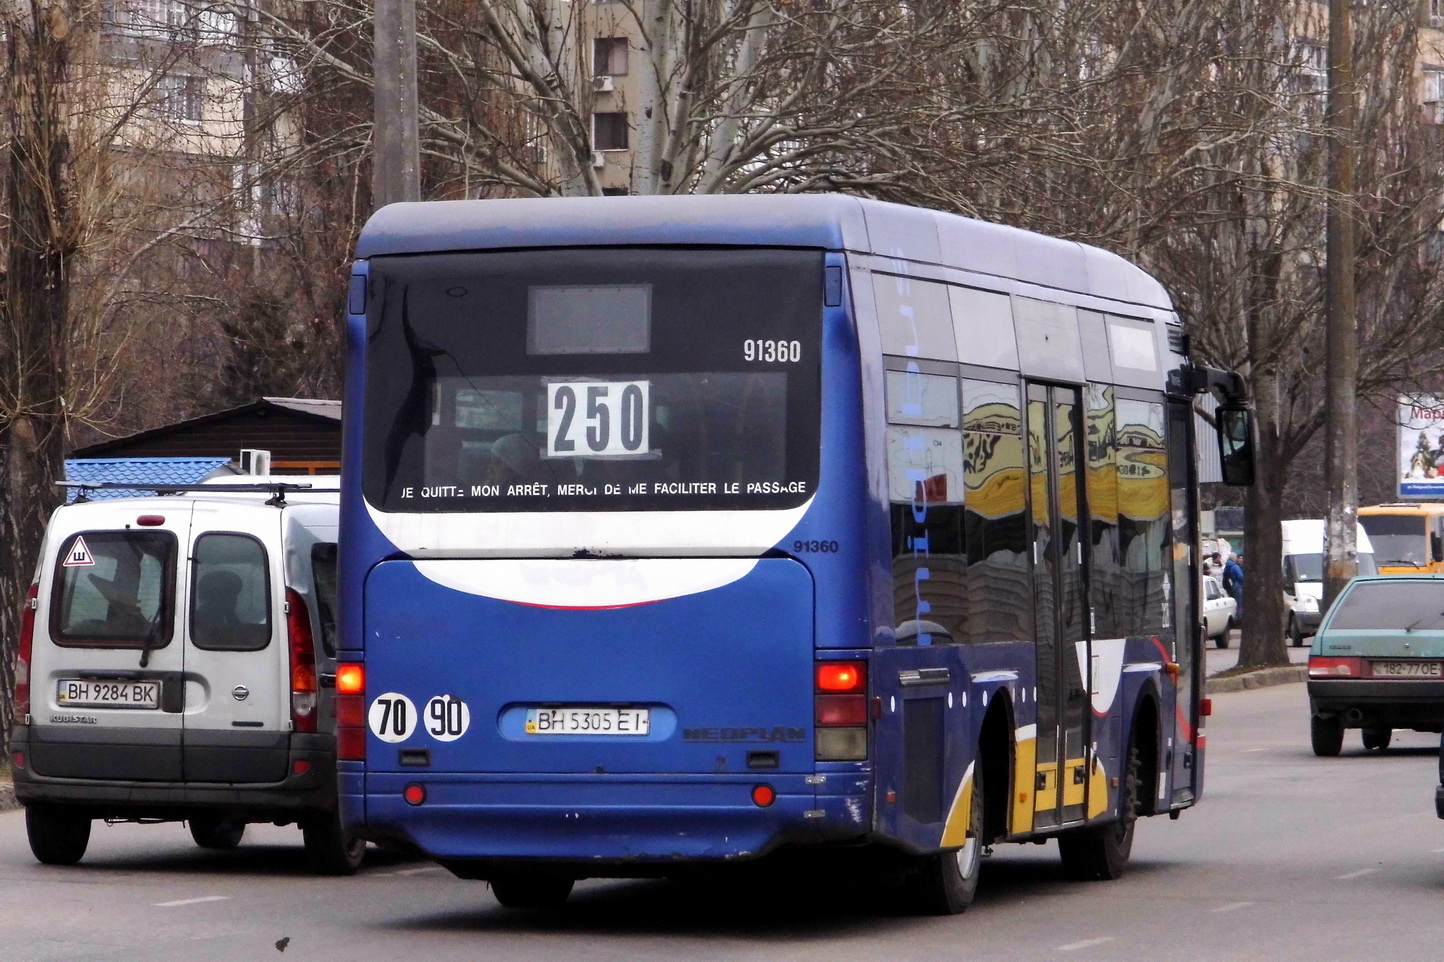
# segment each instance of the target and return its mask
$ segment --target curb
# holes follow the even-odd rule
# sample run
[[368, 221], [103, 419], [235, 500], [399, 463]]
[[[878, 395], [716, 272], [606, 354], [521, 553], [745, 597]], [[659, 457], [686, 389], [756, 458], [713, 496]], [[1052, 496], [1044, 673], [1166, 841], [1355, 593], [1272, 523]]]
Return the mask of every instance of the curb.
[[1226, 693], [1290, 683], [1303, 682], [1307, 677], [1307, 665], [1293, 665], [1264, 668], [1244, 674], [1223, 678], [1211, 678], [1206, 681], [1205, 690], [1206, 694]]

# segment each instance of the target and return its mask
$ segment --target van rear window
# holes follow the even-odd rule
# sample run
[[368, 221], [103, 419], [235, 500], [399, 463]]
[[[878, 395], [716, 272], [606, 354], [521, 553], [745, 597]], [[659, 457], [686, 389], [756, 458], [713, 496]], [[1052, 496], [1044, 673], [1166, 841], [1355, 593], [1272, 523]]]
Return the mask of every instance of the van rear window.
[[63, 542], [56, 567], [56, 589], [51, 614], [51, 635], [59, 645], [128, 648], [163, 648], [170, 643], [173, 628], [174, 576], [177, 543], [173, 534], [162, 531], [91, 531], [79, 533]]

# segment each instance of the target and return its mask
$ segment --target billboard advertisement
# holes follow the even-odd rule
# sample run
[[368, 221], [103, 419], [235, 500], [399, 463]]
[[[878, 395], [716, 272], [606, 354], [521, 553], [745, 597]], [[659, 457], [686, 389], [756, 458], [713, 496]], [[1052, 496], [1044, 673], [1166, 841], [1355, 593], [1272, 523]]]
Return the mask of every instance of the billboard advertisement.
[[1399, 402], [1398, 425], [1398, 492], [1401, 500], [1431, 499], [1444, 500], [1444, 395], [1402, 395]]

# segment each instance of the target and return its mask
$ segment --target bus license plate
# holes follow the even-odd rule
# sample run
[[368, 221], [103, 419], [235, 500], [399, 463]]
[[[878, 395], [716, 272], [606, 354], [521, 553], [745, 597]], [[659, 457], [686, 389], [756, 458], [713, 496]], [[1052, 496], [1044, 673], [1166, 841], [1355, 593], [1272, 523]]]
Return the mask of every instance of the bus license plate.
[[1372, 672], [1375, 677], [1400, 677], [1405, 676], [1428, 677], [1441, 677], [1441, 666], [1440, 662], [1424, 661], [1374, 661], [1372, 665]]
[[525, 728], [527, 735], [582, 735], [645, 736], [649, 733], [650, 709], [570, 707], [551, 708], [532, 708], [527, 710]]
[[156, 681], [144, 681], [81, 679], [63, 679], [58, 679], [56, 700], [59, 707], [158, 709], [160, 684]]

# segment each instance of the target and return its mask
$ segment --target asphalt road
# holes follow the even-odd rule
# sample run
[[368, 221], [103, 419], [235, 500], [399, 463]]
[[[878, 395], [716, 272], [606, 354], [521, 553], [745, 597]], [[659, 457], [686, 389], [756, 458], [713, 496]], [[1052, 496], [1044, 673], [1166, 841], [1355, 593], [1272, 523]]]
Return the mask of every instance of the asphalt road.
[[0, 814], [0, 960], [226, 961], [233, 960], [601, 960], [949, 960], [1358, 960], [1438, 958], [1444, 935], [1444, 825], [1433, 812], [1438, 736], [1400, 733], [1389, 751], [1365, 754], [1352, 734], [1341, 758], [1319, 760], [1308, 749], [1305, 687], [1293, 684], [1213, 696], [1205, 801], [1175, 822], [1160, 817], [1140, 822], [1130, 874], [1116, 883], [1069, 883], [1060, 877], [1055, 846], [1000, 846], [985, 863], [977, 904], [961, 918], [913, 918], [885, 891], [841, 878], [810, 886], [749, 885], [720, 890], [657, 882], [582, 882], [563, 911], [538, 914], [502, 910], [483, 883], [459, 881], [432, 865], [373, 852], [360, 877], [321, 880], [307, 875], [296, 829], [253, 826], [239, 850], [218, 854], [197, 849], [181, 825], [96, 825], [87, 859], [73, 869], [39, 866], [28, 853], [21, 812]]

